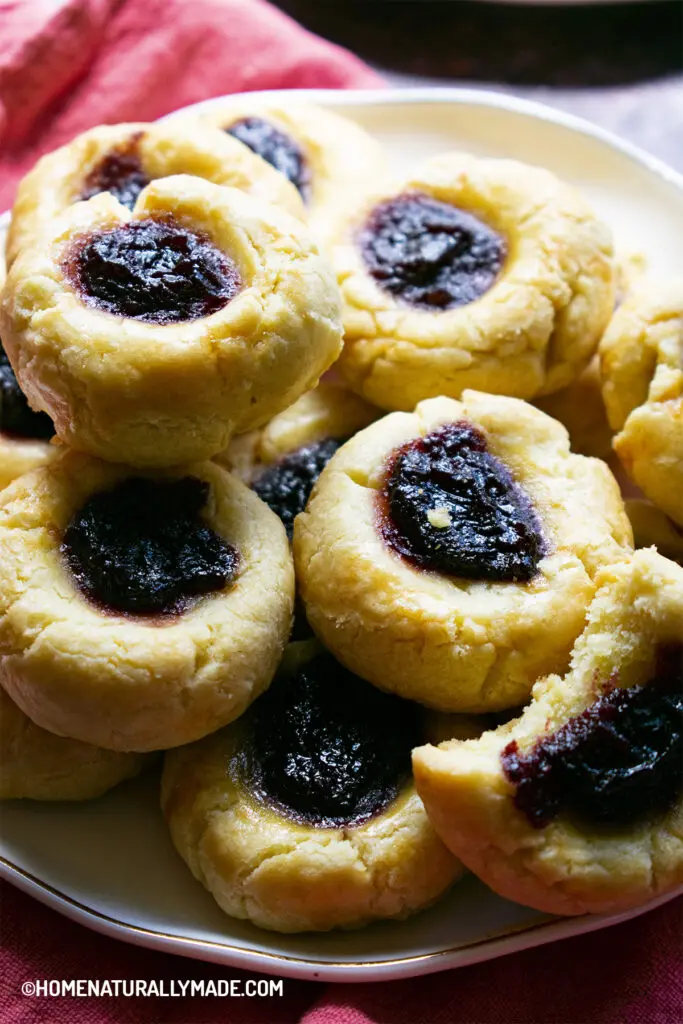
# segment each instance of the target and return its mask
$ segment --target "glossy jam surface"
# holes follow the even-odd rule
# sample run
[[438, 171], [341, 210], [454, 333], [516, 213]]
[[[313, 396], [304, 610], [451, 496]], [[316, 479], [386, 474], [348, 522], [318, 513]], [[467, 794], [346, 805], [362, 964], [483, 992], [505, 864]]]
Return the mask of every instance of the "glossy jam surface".
[[295, 516], [304, 510], [316, 481], [327, 463], [344, 441], [336, 439], [327, 439], [299, 448], [263, 471], [251, 485], [259, 496], [281, 519], [291, 540]]
[[209, 485], [204, 481], [191, 477], [173, 480], [155, 480], [132, 476], [109, 491], [96, 494], [75, 514], [64, 535], [61, 551], [77, 583], [86, 596], [105, 611], [139, 615], [165, 615], [181, 613], [196, 597], [225, 589], [235, 578], [239, 568], [239, 556], [236, 550], [219, 537], [200, 516], [209, 499]]
[[379, 527], [386, 542], [399, 554], [419, 567], [469, 579], [499, 581], [527, 581], [533, 578], [546, 549], [540, 526], [529, 497], [515, 482], [506, 466], [488, 452], [485, 436], [468, 422], [457, 422], [410, 442], [394, 452], [388, 468], [387, 481], [379, 496]]
[[347, 671], [326, 652], [309, 661], [292, 676], [278, 678], [255, 704], [250, 719], [249, 739], [239, 757], [239, 770], [246, 784], [259, 799], [298, 821], [325, 828], [359, 824], [383, 810], [396, 796], [411, 772], [411, 750], [420, 740], [418, 719], [414, 705], [380, 691]]
[[1, 342], [0, 343], [0, 431], [16, 438], [46, 440], [54, 436], [54, 426], [48, 415], [42, 412], [34, 412], [30, 407], [19, 385]]
[[286, 177], [297, 189], [304, 200], [308, 200], [310, 192], [310, 169], [302, 149], [294, 139], [271, 123], [259, 117], [251, 116], [237, 121], [230, 126], [227, 131]]
[[239, 274], [233, 262], [207, 238], [193, 233], [170, 220], [147, 219], [126, 224], [76, 239], [62, 265], [67, 278], [80, 293], [86, 304], [112, 314], [161, 325], [191, 321], [212, 314], [226, 305], [239, 291], [241, 284]]
[[141, 191], [149, 182], [141, 163], [139, 147], [143, 132], [136, 132], [126, 143], [114, 148], [93, 167], [85, 179], [78, 199], [86, 200], [100, 193], [109, 192], [123, 205], [132, 210]]
[[606, 692], [552, 735], [538, 741], [528, 753], [521, 754], [515, 740], [503, 750], [502, 763], [506, 777], [516, 786], [515, 803], [535, 828], [543, 828], [560, 814], [567, 814], [587, 824], [624, 827], [667, 810], [683, 794], [683, 651], [682, 647], [660, 651], [656, 676], [644, 685], [626, 689], [617, 687]]
[[376, 206], [358, 235], [358, 243], [368, 272], [383, 289], [414, 307], [437, 311], [448, 310], [473, 302], [487, 292], [496, 281], [505, 260], [507, 249], [505, 240], [488, 225], [456, 207], [421, 193], [405, 193]]

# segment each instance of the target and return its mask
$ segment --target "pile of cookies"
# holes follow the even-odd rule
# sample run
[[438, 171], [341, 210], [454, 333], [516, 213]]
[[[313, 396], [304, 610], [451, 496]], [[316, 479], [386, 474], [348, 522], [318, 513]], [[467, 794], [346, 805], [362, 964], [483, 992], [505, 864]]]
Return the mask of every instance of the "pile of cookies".
[[132, 776], [165, 750], [160, 799], [174, 845], [226, 913], [280, 931], [320, 930], [406, 916], [437, 900], [469, 868], [501, 895], [553, 913], [624, 910], [683, 882], [683, 280], [660, 281], [619, 271], [609, 231], [575, 190], [538, 167], [456, 153], [439, 155], [397, 179], [375, 139], [338, 115], [297, 103], [288, 109], [237, 96], [192, 117], [95, 128], [40, 161], [20, 185], [7, 241], [7, 275], [0, 297], [0, 797], [87, 800]]

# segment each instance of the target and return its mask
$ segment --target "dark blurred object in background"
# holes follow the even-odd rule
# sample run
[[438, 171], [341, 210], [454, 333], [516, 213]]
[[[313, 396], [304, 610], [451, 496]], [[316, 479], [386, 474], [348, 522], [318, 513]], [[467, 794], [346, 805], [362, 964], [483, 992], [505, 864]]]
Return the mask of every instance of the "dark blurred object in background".
[[683, 4], [679, 0], [571, 6], [514, 5], [452, 0], [276, 0], [280, 7], [314, 32], [346, 46], [386, 73], [390, 84], [415, 84], [405, 76], [415, 76], [442, 84], [481, 83], [545, 101], [583, 115], [629, 138], [683, 168]]

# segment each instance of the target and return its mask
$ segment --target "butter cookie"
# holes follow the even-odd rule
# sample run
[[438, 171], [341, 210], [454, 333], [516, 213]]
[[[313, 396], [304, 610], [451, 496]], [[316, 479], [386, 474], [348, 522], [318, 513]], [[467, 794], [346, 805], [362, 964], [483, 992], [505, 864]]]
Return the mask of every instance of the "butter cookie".
[[628, 561], [600, 570], [586, 628], [576, 643], [569, 672], [562, 678], [554, 674], [536, 682], [531, 702], [519, 718], [472, 741], [423, 746], [412, 755], [416, 785], [434, 825], [451, 850], [487, 884], [502, 896], [547, 912], [559, 914], [613, 913], [636, 906], [683, 883], [683, 569], [654, 552], [643, 550]]
[[660, 554], [683, 566], [683, 529], [678, 527], [653, 503], [643, 499], [631, 498], [625, 500], [626, 510], [633, 529], [635, 548], [656, 547]]
[[12, 699], [38, 725], [54, 733], [113, 750], [140, 751], [163, 749], [198, 739], [236, 718], [269, 683], [281, 658], [291, 626], [294, 586], [291, 555], [282, 523], [253, 492], [214, 463], [197, 464], [140, 477], [127, 468], [68, 451], [55, 462], [18, 479], [0, 494], [0, 680]]
[[600, 360], [604, 399], [611, 426], [615, 432], [614, 448], [625, 470], [646, 496], [679, 525], [683, 527], [683, 278], [644, 283], [617, 309], [600, 344]]
[[312, 387], [337, 356], [341, 345], [338, 290], [328, 267], [300, 222], [285, 212], [238, 191], [189, 176], [174, 176], [152, 182], [139, 194], [132, 214], [108, 193], [74, 205], [52, 223], [41, 244], [25, 249], [9, 271], [0, 309], [0, 331], [17, 378], [31, 405], [50, 414], [59, 438], [68, 445], [106, 459], [141, 466], [175, 465], [211, 457], [224, 449], [232, 435], [265, 423]]
[[19, 386], [0, 339], [0, 490], [17, 477], [33, 469], [46, 464], [57, 454], [59, 449], [48, 442], [54, 435], [54, 427], [49, 417], [44, 412], [33, 412]]
[[594, 592], [596, 571], [631, 550], [632, 536], [617, 484], [605, 463], [571, 453], [563, 426], [522, 400], [467, 391], [460, 401], [441, 397], [420, 403], [413, 414], [392, 413], [365, 429], [339, 449], [322, 472], [307, 507], [294, 524], [294, 551], [298, 582], [310, 624], [326, 645], [349, 669], [378, 686], [443, 711], [480, 712], [511, 708], [524, 702], [539, 675], [564, 669]]
[[270, 164], [297, 189], [305, 206], [309, 223], [314, 231], [322, 228], [339, 204], [367, 188], [367, 183], [384, 174], [386, 168], [385, 155], [379, 143], [358, 125], [343, 116], [306, 103], [293, 102], [285, 108], [265, 98], [237, 95], [211, 105], [207, 111], [199, 115], [200, 120], [233, 136]]
[[356, 927], [373, 920], [405, 917], [433, 902], [462, 874], [462, 868], [437, 837], [413, 788], [409, 754], [423, 734], [415, 706], [379, 691], [346, 671], [328, 653], [313, 650], [314, 656], [294, 657], [268, 690], [239, 721], [202, 741], [167, 753], [162, 783], [162, 806], [178, 852], [227, 914], [282, 933]]
[[42, 157], [19, 185], [6, 243], [7, 262], [9, 267], [24, 246], [35, 244], [50, 221], [74, 203], [107, 191], [131, 211], [140, 193], [151, 181], [179, 174], [193, 175], [215, 183], [241, 189], [259, 199], [282, 207], [297, 217], [304, 216], [304, 208], [296, 189], [238, 140], [206, 125], [164, 122], [155, 124], [131, 123], [98, 126], [79, 135], [68, 144]]
[[612, 456], [612, 444], [613, 432], [610, 428], [602, 395], [602, 384], [599, 364], [599, 360], [596, 356], [579, 377], [567, 387], [548, 396], [535, 400], [534, 404], [540, 409], [560, 422], [568, 431], [572, 450], [576, 453], [606, 460]]
[[411, 410], [419, 400], [440, 395], [458, 397], [466, 387], [528, 399], [567, 387], [587, 366], [615, 305], [615, 276], [610, 232], [595, 216], [579, 194], [548, 171], [509, 160], [482, 159], [455, 152], [430, 159], [405, 181], [379, 187], [372, 181], [369, 194], [340, 212], [328, 240], [344, 303], [345, 346], [339, 365], [351, 386], [371, 402], [389, 410]]
[[74, 740], [54, 735], [34, 724], [0, 687], [0, 800], [13, 799], [28, 799], [45, 801], [84, 800], [98, 797], [121, 782], [137, 775], [150, 759], [149, 755], [111, 751]]
[[313, 487], [320, 473], [334, 453], [346, 440], [380, 416], [381, 412], [336, 380], [329, 377], [261, 429], [235, 438], [218, 460], [251, 486], [281, 518], [291, 539], [294, 519], [305, 507]]

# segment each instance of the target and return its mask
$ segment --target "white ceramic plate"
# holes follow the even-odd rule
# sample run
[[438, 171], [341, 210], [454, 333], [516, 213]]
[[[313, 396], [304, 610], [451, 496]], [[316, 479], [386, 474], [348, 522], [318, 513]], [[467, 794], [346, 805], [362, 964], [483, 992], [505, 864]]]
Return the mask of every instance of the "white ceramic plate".
[[[405, 922], [374, 925], [355, 932], [283, 937], [225, 917], [175, 854], [158, 808], [158, 777], [155, 773], [122, 786], [98, 801], [80, 805], [56, 805], [13, 802], [1, 806], [0, 875], [54, 909], [94, 929], [132, 943], [238, 967], [309, 979], [354, 981], [406, 977], [461, 966], [617, 923], [666, 900], [620, 915], [557, 920], [499, 898], [470, 876], [437, 906]], [[396, 164], [405, 166], [436, 152], [457, 148], [484, 155], [508, 156], [543, 165], [582, 188], [600, 214], [612, 224], [619, 248], [644, 252], [654, 272], [683, 271], [683, 177], [633, 147], [580, 120], [545, 107], [498, 94], [469, 90], [420, 89], [379, 92], [272, 93], [282, 103], [304, 98], [342, 111], [382, 139]]]

